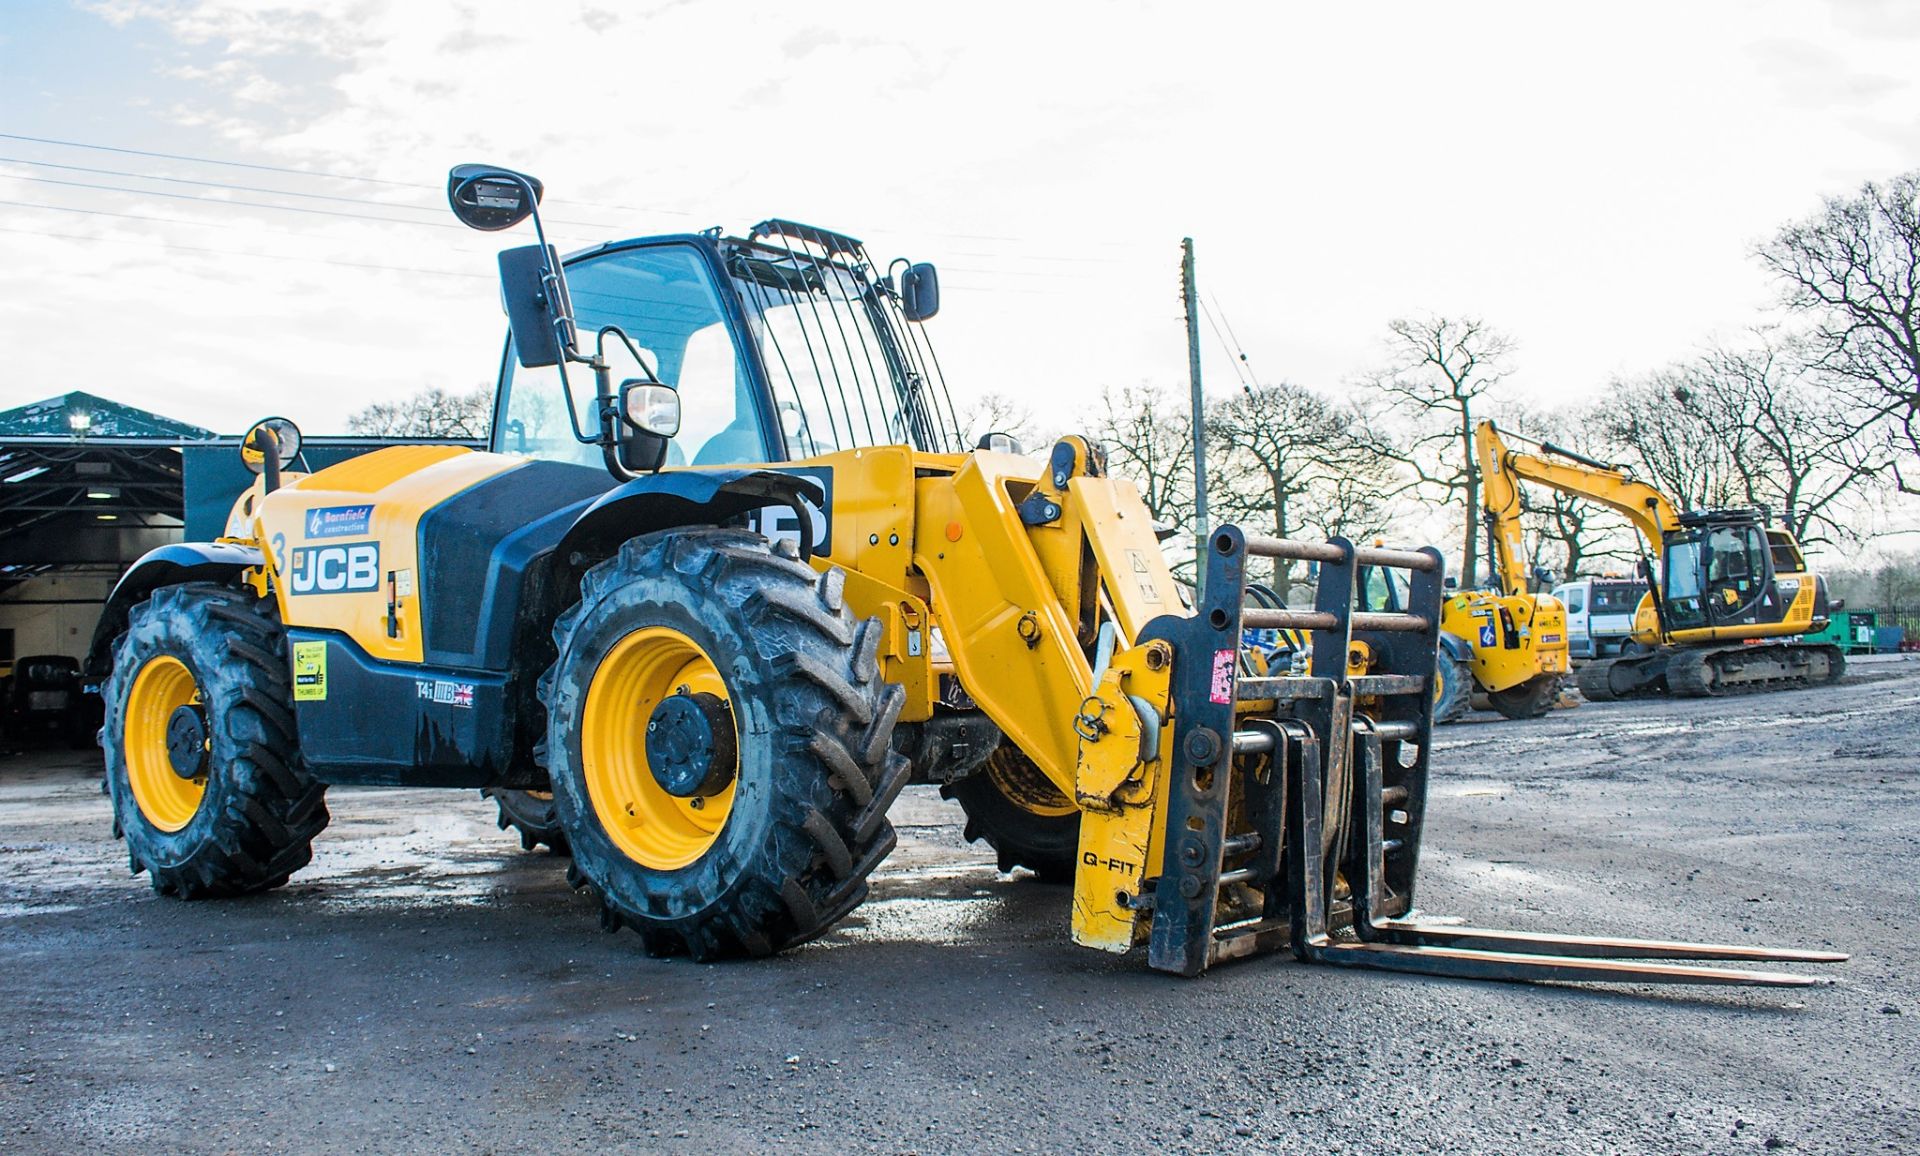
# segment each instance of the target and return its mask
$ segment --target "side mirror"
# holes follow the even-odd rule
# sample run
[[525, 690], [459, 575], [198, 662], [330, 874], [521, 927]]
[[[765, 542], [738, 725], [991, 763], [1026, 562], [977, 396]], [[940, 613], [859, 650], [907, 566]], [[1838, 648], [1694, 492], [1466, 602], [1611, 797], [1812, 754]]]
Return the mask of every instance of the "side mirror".
[[681, 420], [681, 406], [677, 391], [673, 386], [643, 379], [627, 379], [620, 387], [620, 412], [626, 423], [635, 430], [669, 439], [677, 435]]
[[910, 264], [902, 274], [901, 283], [902, 310], [906, 320], [913, 322], [922, 322], [934, 316], [940, 308], [938, 277], [936, 267], [929, 263]]
[[302, 436], [298, 428], [291, 420], [281, 417], [270, 417], [255, 423], [242, 438], [240, 450], [243, 463], [250, 472], [264, 476], [266, 493], [279, 489], [281, 473], [295, 463], [301, 450]]
[[302, 448], [302, 435], [294, 422], [283, 417], [270, 417], [256, 422], [241, 439], [241, 457], [247, 469], [257, 475], [265, 471], [270, 460], [267, 451], [270, 445], [275, 451], [271, 459], [278, 469], [288, 469], [294, 465]]
[[449, 204], [457, 218], [470, 227], [482, 231], [497, 231], [509, 228], [530, 216], [543, 193], [543, 185], [535, 178], [496, 166], [464, 163], [450, 170], [448, 182]]
[[623, 467], [632, 472], [650, 472], [659, 470], [664, 462], [669, 442], [679, 431], [682, 411], [677, 392], [672, 386], [644, 379], [628, 379], [621, 384], [618, 395], [620, 422], [618, 460]]
[[555, 249], [549, 245], [533, 245], [504, 250], [498, 256], [502, 293], [518, 362], [524, 369], [558, 365], [575, 346], [570, 299]]
[[1456, 590], [1459, 586], [1459, 582], [1457, 576], [1449, 575], [1445, 578], [1443, 586], [1447, 590]]

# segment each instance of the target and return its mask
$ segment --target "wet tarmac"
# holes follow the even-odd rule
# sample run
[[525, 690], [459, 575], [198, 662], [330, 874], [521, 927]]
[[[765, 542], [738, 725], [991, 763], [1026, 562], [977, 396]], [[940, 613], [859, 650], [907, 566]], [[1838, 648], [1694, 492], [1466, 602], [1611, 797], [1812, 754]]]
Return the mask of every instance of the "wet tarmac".
[[1920, 872], [1920, 668], [1880, 668], [1843, 687], [1713, 702], [1591, 704], [1526, 725], [1481, 716], [1441, 732], [1421, 888], [1422, 906], [1483, 924], [1852, 950], [1833, 987], [1801, 990], [1522, 987], [1319, 969], [1269, 957], [1182, 982], [1068, 944], [1066, 892], [997, 872], [961, 840], [958, 810], [917, 788], [895, 809], [902, 845], [875, 878], [873, 898], [824, 940], [774, 960], [712, 966], [646, 959], [634, 934], [605, 935], [553, 856], [520, 852], [475, 793], [336, 790], [313, 864], [279, 892], [241, 900], [183, 903], [155, 897], [110, 836], [96, 758], [53, 752], [0, 757], [0, 961], [12, 995], [0, 1008], [0, 1152], [523, 1151], [1050, 1152], [1054, 1151], [1563, 1152], [1920, 1152], [1920, 980], [1915, 970]]

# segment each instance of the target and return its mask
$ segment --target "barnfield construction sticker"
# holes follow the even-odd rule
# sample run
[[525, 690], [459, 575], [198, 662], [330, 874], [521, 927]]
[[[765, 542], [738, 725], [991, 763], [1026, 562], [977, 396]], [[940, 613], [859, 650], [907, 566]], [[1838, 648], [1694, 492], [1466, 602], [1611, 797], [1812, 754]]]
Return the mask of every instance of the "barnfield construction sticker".
[[325, 701], [327, 697], [327, 643], [323, 641], [298, 641], [293, 644], [294, 697], [296, 701]]

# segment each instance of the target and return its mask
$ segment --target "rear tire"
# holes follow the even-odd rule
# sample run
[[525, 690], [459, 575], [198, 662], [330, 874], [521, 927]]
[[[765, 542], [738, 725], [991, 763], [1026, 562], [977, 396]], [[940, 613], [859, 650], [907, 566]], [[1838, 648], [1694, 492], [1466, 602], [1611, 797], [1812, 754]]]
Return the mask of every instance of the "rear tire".
[[127, 632], [115, 642], [113, 671], [105, 687], [105, 782], [114, 807], [116, 833], [127, 841], [131, 871], [147, 871], [155, 891], [184, 898], [232, 896], [278, 887], [311, 859], [311, 841], [329, 822], [324, 786], [307, 775], [299, 753], [285, 641], [274, 604], [243, 591], [206, 582], [162, 588], [132, 611]]
[[1454, 722], [1470, 713], [1473, 681], [1470, 667], [1467, 663], [1449, 654], [1443, 649], [1438, 658], [1435, 677], [1439, 682], [1435, 696], [1433, 722], [1439, 724]]
[[1078, 858], [1080, 812], [1034, 763], [1009, 742], [1003, 741], [978, 772], [942, 787], [942, 796], [959, 802], [967, 817], [963, 836], [970, 842], [984, 841], [996, 852], [998, 870], [1006, 874], [1021, 866], [1033, 871], [1041, 882], [1053, 884], [1072, 883]]
[[[550, 727], [544, 754], [577, 878], [599, 898], [606, 928], [635, 927], [652, 955], [688, 953], [697, 959], [768, 955], [821, 935], [866, 897], [868, 876], [895, 844], [886, 810], [908, 779], [908, 761], [889, 748], [905, 690], [879, 678], [879, 621], [856, 622], [843, 603], [843, 571], [820, 572], [775, 553], [766, 538], [740, 530], [684, 529], [639, 536], [584, 576], [581, 600], [556, 623], [557, 662], [540, 683]], [[694, 796], [668, 790], [674, 761], [654, 769], [649, 726], [655, 722], [673, 734], [703, 733], [712, 739], [694, 744], [699, 767], [733, 769], [724, 788], [703, 777]]]
[[518, 835], [523, 849], [530, 852], [545, 844], [553, 854], [567, 856], [570, 851], [552, 792], [499, 788], [487, 788], [481, 794], [494, 800], [498, 809], [497, 825], [502, 830], [513, 829]]
[[1560, 679], [1558, 675], [1538, 675], [1526, 682], [1514, 687], [1488, 693], [1489, 703], [1502, 715], [1513, 720], [1537, 719], [1548, 713], [1557, 697]]

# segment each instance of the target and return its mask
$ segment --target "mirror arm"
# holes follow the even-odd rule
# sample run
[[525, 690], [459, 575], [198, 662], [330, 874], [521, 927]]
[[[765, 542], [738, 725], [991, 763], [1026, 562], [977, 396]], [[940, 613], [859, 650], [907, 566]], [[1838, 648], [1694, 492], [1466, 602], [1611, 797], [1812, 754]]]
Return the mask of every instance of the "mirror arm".
[[278, 435], [272, 430], [263, 426], [255, 434], [255, 438], [262, 443], [263, 459], [263, 493], [270, 494], [276, 491], [281, 485], [280, 453]]

